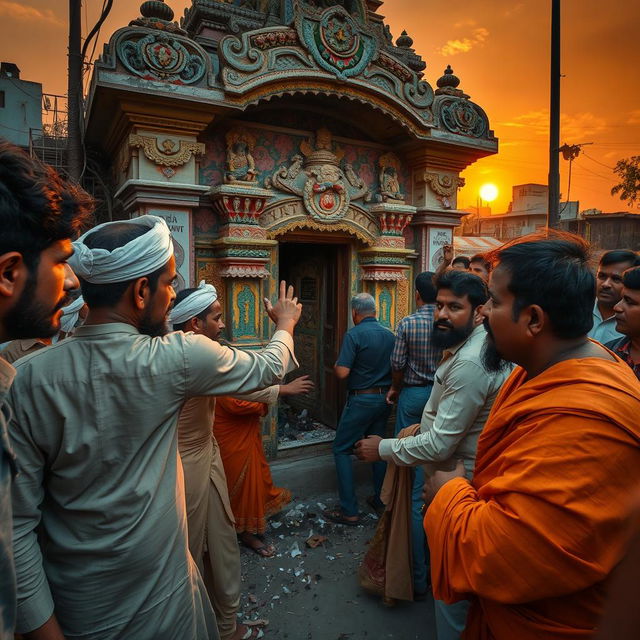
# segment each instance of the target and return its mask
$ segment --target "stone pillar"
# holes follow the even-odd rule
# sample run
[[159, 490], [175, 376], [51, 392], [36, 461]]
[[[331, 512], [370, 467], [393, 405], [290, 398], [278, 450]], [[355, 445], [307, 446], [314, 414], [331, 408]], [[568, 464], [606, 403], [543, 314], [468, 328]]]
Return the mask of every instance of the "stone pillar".
[[442, 260], [442, 247], [446, 244], [453, 244], [453, 229], [460, 225], [461, 218], [467, 213], [457, 210], [457, 191], [464, 183], [464, 179], [459, 177], [457, 172], [440, 166], [428, 166], [414, 172], [413, 188], [414, 200], [417, 210], [412, 222], [415, 231], [416, 249], [419, 256], [419, 271], [435, 271]]
[[361, 276], [364, 287], [376, 300], [379, 321], [393, 331], [400, 320], [410, 312], [409, 293], [410, 289], [411, 265], [408, 259], [414, 252], [406, 247], [403, 232], [415, 213], [415, 207], [402, 204], [386, 202], [372, 206], [370, 211], [379, 218], [380, 234], [375, 246], [358, 251]]

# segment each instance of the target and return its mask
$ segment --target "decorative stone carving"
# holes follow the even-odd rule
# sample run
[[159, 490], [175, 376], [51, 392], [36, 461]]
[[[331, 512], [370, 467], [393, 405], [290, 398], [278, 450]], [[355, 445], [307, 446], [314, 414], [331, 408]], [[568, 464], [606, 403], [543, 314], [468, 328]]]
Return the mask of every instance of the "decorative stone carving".
[[454, 205], [455, 201], [454, 197], [458, 189], [464, 186], [466, 180], [458, 176], [455, 176], [433, 172], [425, 171], [423, 177], [424, 182], [428, 184], [431, 189], [434, 193], [444, 209], [451, 209]]
[[487, 137], [488, 132], [488, 118], [481, 108], [468, 100], [464, 99], [446, 96], [438, 102], [438, 110], [441, 124], [448, 130], [453, 133], [478, 138]]
[[234, 184], [222, 185], [211, 188], [209, 193], [215, 208], [224, 224], [250, 225], [255, 227], [259, 227], [258, 219], [262, 212], [266, 201], [273, 195], [271, 191], [255, 187], [248, 183], [238, 183]]
[[128, 71], [144, 79], [151, 80], [156, 80], [183, 85], [196, 83], [202, 79], [207, 68], [204, 51], [197, 45], [185, 38], [162, 31], [150, 33], [136, 30], [126, 30], [118, 41], [116, 47], [116, 52], [119, 59]]
[[315, 220], [327, 224], [332, 224], [344, 218], [352, 201], [364, 198], [368, 191], [364, 181], [357, 176], [351, 165], [345, 165], [344, 171], [338, 164], [345, 153], [333, 144], [331, 132], [323, 127], [316, 132], [315, 141], [307, 140], [300, 145], [302, 156], [297, 154], [293, 157], [290, 165], [280, 167], [266, 182], [265, 186], [301, 196], [307, 213]]
[[[307, 214], [302, 201], [292, 199], [290, 200], [280, 201], [266, 209], [260, 219], [261, 226], [266, 229], [268, 238], [274, 238], [292, 231], [300, 229], [327, 232], [327, 225], [316, 221]], [[332, 223], [329, 228], [332, 232], [345, 233], [356, 237], [366, 245], [370, 246], [375, 244], [379, 233], [378, 223], [369, 213], [362, 209], [352, 205], [342, 220]]]
[[405, 239], [403, 235], [404, 230], [411, 221], [416, 211], [416, 207], [400, 204], [386, 203], [375, 205], [370, 208], [371, 213], [378, 217], [380, 232], [380, 236], [377, 240], [377, 245], [381, 247], [401, 249], [405, 249]]
[[[176, 141], [169, 138], [159, 141], [158, 137], [135, 134], [130, 134], [128, 141], [129, 148], [139, 148], [143, 149], [145, 156], [155, 164], [165, 168], [170, 168], [182, 166], [191, 160], [192, 156], [205, 154], [205, 144], [197, 142], [180, 140], [176, 150]], [[168, 177], [175, 175], [175, 171], [172, 168], [169, 173]]]
[[257, 182], [255, 165], [252, 153], [255, 146], [255, 140], [254, 136], [247, 132], [239, 129], [233, 129], [227, 133], [226, 137], [227, 149], [227, 165], [224, 177], [225, 183], [253, 183]]
[[448, 64], [442, 76], [436, 82], [438, 88], [435, 92], [435, 95], [448, 95], [468, 99], [470, 96], [459, 89], [460, 79], [455, 75], [451, 66]]
[[380, 191], [377, 197], [379, 202], [404, 203], [405, 195], [401, 192], [398, 177], [400, 169], [400, 160], [394, 153], [391, 152], [381, 155], [378, 162], [379, 166], [379, 175]]
[[365, 69], [377, 52], [377, 43], [375, 38], [364, 25], [358, 23], [341, 6], [331, 6], [324, 11], [318, 20], [316, 12], [301, 7], [295, 24], [300, 38], [317, 64], [322, 68], [344, 79], [358, 75]]

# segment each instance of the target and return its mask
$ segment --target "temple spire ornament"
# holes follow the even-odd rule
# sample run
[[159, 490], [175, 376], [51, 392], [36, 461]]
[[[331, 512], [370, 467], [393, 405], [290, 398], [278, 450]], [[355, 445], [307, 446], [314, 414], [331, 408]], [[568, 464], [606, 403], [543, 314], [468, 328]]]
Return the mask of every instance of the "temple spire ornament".
[[460, 79], [455, 75], [451, 65], [447, 65], [442, 76], [436, 82], [438, 88], [435, 92], [435, 95], [449, 95], [468, 99], [470, 96], [459, 89]]
[[171, 7], [163, 0], [147, 0], [141, 4], [140, 9], [141, 17], [130, 22], [130, 26], [139, 26], [186, 35], [186, 32], [174, 21], [174, 13]]

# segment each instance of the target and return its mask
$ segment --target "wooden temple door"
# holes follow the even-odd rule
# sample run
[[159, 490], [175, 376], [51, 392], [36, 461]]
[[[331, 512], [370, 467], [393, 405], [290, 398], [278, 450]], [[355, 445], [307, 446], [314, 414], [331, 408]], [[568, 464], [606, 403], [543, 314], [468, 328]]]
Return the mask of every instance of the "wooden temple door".
[[294, 341], [296, 353], [301, 368], [293, 375], [309, 375], [316, 385], [315, 391], [303, 397], [290, 398], [288, 403], [298, 409], [307, 409], [310, 416], [327, 426], [336, 427], [344, 401], [344, 390], [335, 377], [333, 369], [347, 324], [347, 315], [349, 307], [348, 292], [348, 254], [346, 245], [299, 243], [283, 243], [280, 247], [280, 278], [294, 285], [295, 293], [303, 305], [302, 317], [296, 329]]

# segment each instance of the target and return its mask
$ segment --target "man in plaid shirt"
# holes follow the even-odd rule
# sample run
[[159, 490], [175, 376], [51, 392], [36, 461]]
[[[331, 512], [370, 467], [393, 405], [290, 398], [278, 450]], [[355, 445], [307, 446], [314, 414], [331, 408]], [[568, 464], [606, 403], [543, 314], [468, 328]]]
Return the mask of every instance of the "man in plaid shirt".
[[[402, 319], [397, 328], [395, 344], [391, 357], [392, 385], [387, 395], [388, 404], [397, 403], [395, 434], [407, 426], [421, 422], [422, 414], [432, 389], [435, 371], [441, 359], [442, 350], [433, 345], [432, 337], [436, 296], [437, 292], [433, 282], [433, 272], [423, 272], [416, 277], [415, 286], [416, 312]], [[414, 588], [417, 594], [421, 594], [427, 591], [427, 576], [426, 541], [422, 523], [422, 502], [421, 495], [424, 482], [424, 475], [421, 467], [416, 467], [413, 494], [412, 536], [414, 569]]]

